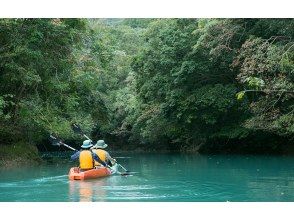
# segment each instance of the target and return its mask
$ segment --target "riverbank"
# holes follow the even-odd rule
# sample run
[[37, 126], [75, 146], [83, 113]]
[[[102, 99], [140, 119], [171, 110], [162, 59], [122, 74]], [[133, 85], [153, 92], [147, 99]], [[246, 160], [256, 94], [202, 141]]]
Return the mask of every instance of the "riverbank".
[[[128, 143], [108, 141], [109, 146], [107, 150], [111, 155], [123, 153], [153, 153], [166, 154], [164, 153], [190, 154], [213, 155], [217, 154], [260, 155], [294, 155], [293, 148], [293, 143], [283, 141], [268, 143], [268, 141], [251, 141], [246, 144], [239, 142], [222, 144], [224, 143], [212, 143], [209, 145], [183, 147], [160, 144], [156, 145], [148, 145]], [[0, 145], [0, 166], [5, 168], [25, 166], [35, 166], [40, 164], [44, 161], [51, 163], [55, 163], [54, 156], [49, 158], [40, 156], [45, 152], [51, 152], [55, 151], [62, 152], [68, 152], [67, 148], [61, 146], [57, 148], [52, 147], [50, 143], [45, 142], [36, 146], [31, 144], [21, 142], [9, 145]], [[79, 150], [80, 148], [77, 143], [72, 142], [69, 144]]]
[[0, 145], [0, 166], [3, 167], [13, 167], [25, 165], [36, 165], [41, 164], [42, 160], [39, 154], [37, 147], [31, 144], [19, 142], [14, 144], [8, 145]]
[[294, 155], [294, 143], [291, 139], [284, 137], [273, 136], [269, 136], [266, 134], [255, 134], [257, 135], [252, 135], [248, 138], [240, 139], [233, 139], [229, 140], [225, 139], [215, 139], [204, 142], [197, 145], [187, 145], [183, 144], [181, 145], [167, 142], [163, 143], [151, 144], [146, 144], [130, 142], [128, 140], [121, 138], [109, 136], [105, 138], [109, 146], [107, 151], [124, 152], [149, 153], [174, 153], [195, 154], [212, 155], [219, 154], [258, 155]]

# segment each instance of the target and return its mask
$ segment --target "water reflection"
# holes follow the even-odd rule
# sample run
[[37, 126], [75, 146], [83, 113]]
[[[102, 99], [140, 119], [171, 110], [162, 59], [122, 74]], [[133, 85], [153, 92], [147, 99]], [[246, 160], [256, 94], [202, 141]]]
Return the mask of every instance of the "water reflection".
[[110, 176], [112, 177], [108, 177], [91, 180], [75, 181], [69, 181], [69, 200], [73, 202], [96, 202], [96, 201], [100, 202], [107, 201], [108, 195], [111, 189], [109, 189], [108, 185], [115, 186], [116, 184], [117, 176]]

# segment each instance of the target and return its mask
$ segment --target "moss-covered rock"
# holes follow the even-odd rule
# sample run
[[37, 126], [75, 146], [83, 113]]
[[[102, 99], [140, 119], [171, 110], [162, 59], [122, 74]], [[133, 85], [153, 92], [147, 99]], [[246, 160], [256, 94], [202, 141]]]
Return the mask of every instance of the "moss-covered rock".
[[33, 165], [39, 164], [43, 161], [42, 160], [38, 152], [38, 149], [33, 145], [26, 143], [20, 142], [15, 144], [7, 145], [1, 145], [0, 148], [0, 166], [8, 167], [15, 166], [28, 165], [32, 164]]

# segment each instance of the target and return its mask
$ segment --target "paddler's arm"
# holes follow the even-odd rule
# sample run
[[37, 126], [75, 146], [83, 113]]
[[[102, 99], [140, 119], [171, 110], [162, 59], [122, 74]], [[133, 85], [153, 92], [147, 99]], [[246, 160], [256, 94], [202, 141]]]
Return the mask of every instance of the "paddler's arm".
[[108, 152], [106, 152], [106, 156], [107, 160], [108, 160], [113, 164], [117, 163], [116, 162], [116, 159], [112, 158]]
[[75, 153], [71, 156], [71, 160], [75, 160], [79, 158], [80, 152], [81, 151], [75, 151]]

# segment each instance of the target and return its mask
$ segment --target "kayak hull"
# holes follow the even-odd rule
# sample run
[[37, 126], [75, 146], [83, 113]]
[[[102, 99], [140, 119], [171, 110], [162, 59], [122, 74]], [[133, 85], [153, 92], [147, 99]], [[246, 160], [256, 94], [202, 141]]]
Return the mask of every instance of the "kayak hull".
[[101, 167], [97, 167], [97, 168], [85, 171], [81, 171], [80, 168], [76, 167], [72, 167], [70, 170], [68, 175], [70, 180], [80, 180], [93, 179], [110, 176], [111, 175], [115, 173], [117, 169], [117, 165], [115, 165], [110, 169], [111, 168]]

